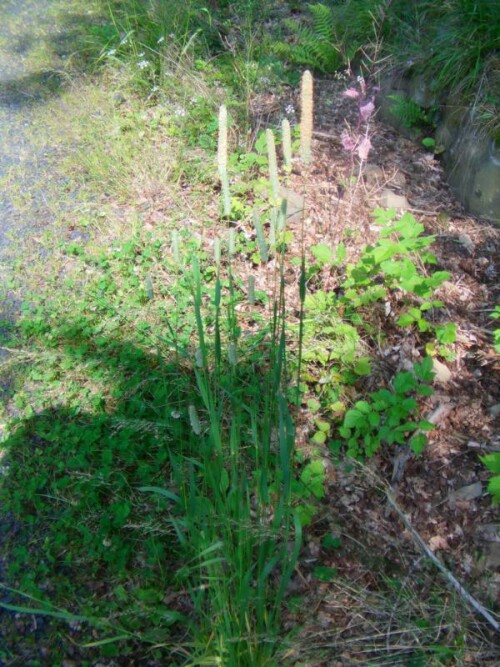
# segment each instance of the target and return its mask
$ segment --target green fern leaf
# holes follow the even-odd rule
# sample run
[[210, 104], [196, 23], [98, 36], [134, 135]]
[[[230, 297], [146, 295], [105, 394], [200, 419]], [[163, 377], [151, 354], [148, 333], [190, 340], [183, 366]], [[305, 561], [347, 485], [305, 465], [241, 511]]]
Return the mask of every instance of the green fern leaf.
[[400, 120], [405, 127], [410, 128], [417, 126], [427, 121], [425, 110], [412, 100], [405, 97], [399, 94], [392, 94], [387, 97], [393, 102], [389, 110], [396, 118]]
[[334, 26], [332, 10], [328, 7], [320, 3], [308, 6], [313, 16], [314, 28], [318, 38], [331, 42], [332, 42], [334, 35]]

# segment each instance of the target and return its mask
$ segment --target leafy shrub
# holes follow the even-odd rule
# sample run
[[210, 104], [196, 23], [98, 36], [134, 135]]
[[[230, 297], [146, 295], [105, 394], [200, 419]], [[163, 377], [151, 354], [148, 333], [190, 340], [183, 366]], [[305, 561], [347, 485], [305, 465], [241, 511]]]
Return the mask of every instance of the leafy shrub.
[[383, 389], [370, 393], [366, 399], [357, 401], [354, 406], [345, 413], [342, 425], [338, 431], [343, 440], [333, 444], [338, 449], [346, 442], [348, 455], [353, 458], [360, 459], [373, 456], [380, 448], [383, 443], [400, 445], [409, 444], [413, 452], [417, 454], [422, 452], [426, 443], [424, 431], [432, 429], [433, 425], [424, 420], [412, 421], [412, 417], [418, 410], [417, 396], [429, 396], [433, 392], [428, 383], [433, 379], [432, 358], [427, 357], [420, 364], [415, 364], [412, 371], [399, 372], [394, 379], [390, 389]]

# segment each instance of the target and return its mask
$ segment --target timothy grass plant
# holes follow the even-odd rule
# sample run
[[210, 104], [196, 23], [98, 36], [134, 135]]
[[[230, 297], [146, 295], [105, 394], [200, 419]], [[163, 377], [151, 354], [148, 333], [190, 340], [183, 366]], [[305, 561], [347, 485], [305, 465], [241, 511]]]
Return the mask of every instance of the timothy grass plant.
[[284, 335], [279, 311], [275, 309], [270, 346], [265, 352], [267, 370], [251, 382], [244, 353], [238, 360], [224, 354], [221, 339], [224, 330], [228, 340], [236, 344], [238, 332], [233, 289], [230, 275], [226, 310], [224, 314], [221, 277], [217, 275], [213, 305], [215, 312], [213, 341], [210, 345], [203, 323], [201, 274], [196, 260], [193, 267], [195, 312], [198, 325], [198, 360], [195, 371], [202, 407], [192, 419], [192, 439], [182, 460], [175, 463], [176, 483], [185, 508], [185, 518], [177, 531], [185, 538], [190, 563], [179, 576], [185, 578], [199, 621], [194, 664], [217, 664], [247, 666], [272, 664], [279, 648], [280, 614], [282, 602], [298, 556], [301, 542], [301, 527], [291, 505], [292, 456], [294, 443], [294, 427], [283, 392], [283, 374], [285, 358]]

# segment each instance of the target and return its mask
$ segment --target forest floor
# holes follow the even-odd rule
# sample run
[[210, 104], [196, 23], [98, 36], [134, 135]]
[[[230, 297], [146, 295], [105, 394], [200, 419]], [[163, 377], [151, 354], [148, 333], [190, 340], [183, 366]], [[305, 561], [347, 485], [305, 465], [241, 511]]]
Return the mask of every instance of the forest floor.
[[[490, 346], [491, 312], [498, 300], [498, 276], [500, 253], [500, 230], [494, 224], [468, 217], [447, 187], [439, 158], [375, 119], [371, 128], [372, 150], [357, 182], [354, 197], [345, 186], [356, 170], [342, 145], [342, 129], [356, 123], [357, 108], [342, 94], [352, 81], [316, 81], [315, 126], [317, 130], [313, 166], [307, 175], [296, 176], [296, 190], [306, 192], [306, 247], [322, 242], [334, 247], [343, 240], [353, 258], [367, 242], [374, 242], [378, 231], [373, 225], [372, 209], [384, 203], [388, 190], [406, 198], [406, 207], [435, 239], [432, 248], [438, 259], [438, 268], [450, 272], [450, 278], [438, 290], [437, 298], [444, 302], [443, 317], [459, 327], [452, 360], [445, 362], [445, 373], [435, 379], [435, 393], [423, 407], [423, 415], [437, 425], [422, 456], [410, 458], [393, 486], [397, 502], [415, 530], [469, 590], [496, 609], [500, 595], [500, 551], [498, 513], [484, 492], [487, 476], [478, 461], [478, 453], [500, 450], [499, 416], [500, 410], [499, 358]], [[376, 571], [390, 564], [407, 572], [400, 600], [404, 608], [405, 590], [411, 598], [422, 564], [422, 554], [410, 533], [383, 493], [376, 493], [370, 476], [362, 469], [346, 474], [341, 468], [333, 471], [325, 504], [324, 521], [333, 521], [330, 509], [335, 507], [334, 528], [345, 539], [346, 549], [341, 558], [324, 559], [313, 533], [304, 560], [336, 567], [343, 577], [357, 583], [339, 599], [340, 587], [326, 583], [311, 590], [306, 573], [298, 589], [309, 590], [310, 602], [297, 612], [294, 622], [305, 622], [304, 633], [313, 643], [346, 646], [338, 662], [327, 659], [323, 665], [365, 665], [357, 652], [362, 645], [368, 653], [383, 652], [390, 641], [405, 643], [405, 630], [399, 627], [391, 639], [391, 621], [384, 627], [384, 612], [365, 614]], [[378, 366], [367, 381], [371, 390], [417, 359], [422, 348], [422, 334], [395, 329], [390, 303], [380, 315], [380, 328], [386, 336], [378, 351]], [[397, 461], [386, 453], [371, 460], [370, 469], [387, 483], [396, 476]], [[493, 646], [463, 655], [464, 664], [499, 664], [499, 653]], [[396, 605], [388, 614], [394, 621], [399, 613]], [[479, 645], [485, 639], [478, 627]], [[437, 617], [431, 621], [437, 628], [441, 622]], [[332, 277], [331, 289], [339, 288]], [[316, 609], [313, 619], [308, 610]]]
[[[320, 242], [334, 248], [343, 242], [349, 261], [355, 261], [366, 244], [377, 240], [372, 211], [387, 202], [388, 190], [406, 199], [398, 201], [436, 238], [432, 246], [438, 268], [451, 274], [435, 295], [444, 303], [437, 318], [457, 324], [457, 339], [448, 348], [449, 355], [436, 365], [435, 392], [421, 404], [421, 416], [436, 424], [423, 455], [394, 457], [388, 448], [360, 466], [334, 460], [326, 448], [321, 452], [327, 472], [324, 499], [305, 536], [305, 543], [289, 590], [297, 605], [289, 604], [284, 614], [284, 629], [299, 629], [285, 658], [289, 663], [320, 667], [376, 665], [500, 665], [498, 635], [447, 582], [422, 553], [401, 513], [428, 546], [475, 597], [494, 612], [500, 613], [500, 524], [486, 487], [488, 475], [478, 455], [499, 451], [500, 363], [491, 343], [491, 313], [498, 302], [500, 229], [465, 214], [446, 185], [438, 157], [375, 119], [370, 122], [371, 152], [361, 170], [343, 147], [341, 134], [347, 124], [356, 125], [358, 109], [343, 93], [352, 81], [324, 78], [315, 81], [315, 136], [312, 165], [307, 169], [294, 168], [285, 188], [300, 212], [287, 220], [292, 235], [286, 249], [290, 259]], [[4, 266], [20, 274], [9, 278], [8, 303], [21, 303], [27, 293], [52, 289], [48, 258], [55, 263], [57, 277], [70, 275], [75, 260], [58, 250], [60, 244], [83, 244], [94, 232], [96, 245], [120, 241], [121, 230], [140, 214], [144, 233], [159, 238], [177, 224], [191, 229], [210, 253], [215, 240], [226, 233], [227, 223], [219, 221], [218, 185], [213, 175], [192, 185], [185, 173], [163, 193], [160, 178], [141, 180], [136, 190], [114, 191], [107, 181], [89, 191], [75, 187], [82, 179], [61, 179], [58, 151], [77, 150], [66, 138], [60, 146], [58, 118], [77, 127], [109, 112], [134, 126], [138, 104], [113, 91], [113, 78], [95, 85], [72, 83], [60, 97], [51, 95], [48, 109], [55, 121], [42, 114], [41, 136], [32, 145], [18, 107], [14, 111], [8, 96], [13, 84], [0, 78], [0, 112], [10, 128], [2, 139], [13, 154], [20, 145], [24, 153], [22, 168], [37, 161], [36, 183], [48, 182], [47, 196], [35, 194], [43, 203], [46, 227], [28, 235], [36, 209], [17, 196], [1, 208], [10, 229], [4, 244]], [[2, 612], [0, 632], [5, 644], [0, 663], [7, 665], [100, 665], [164, 665], [138, 650], [132, 655], [109, 657], [79, 649], [80, 626], [58, 630], [31, 615]], [[361, 381], [366, 392], [388, 385], [396, 373], [421, 360], [428, 338], [414, 329], [396, 327], [398, 305], [388, 300], [375, 309], [373, 320], [379, 328], [378, 345], [366, 342], [373, 359], [372, 372]], [[287, 87], [281, 93], [254, 95], [251, 106], [255, 127], [274, 126], [288, 108], [291, 121], [298, 106], [298, 92]], [[236, 277], [246, 283], [252, 275], [257, 292], [273, 293], [274, 267], [255, 261], [250, 253], [241, 253], [234, 268]], [[286, 293], [292, 321], [300, 308], [298, 297], [299, 268], [291, 260], [286, 267]], [[20, 169], [8, 164], [4, 152], [2, 179], [12, 188], [33, 189], [33, 180], [19, 181]], [[296, 415], [299, 445], [306, 448], [314, 420], [305, 406]], [[52, 632], [68, 640], [66, 658], [54, 664], [51, 653]], [[341, 276], [329, 266], [320, 270], [323, 289], [340, 290]], [[5, 520], [0, 534], [7, 545], [19, 534], [20, 527]], [[6, 389], [5, 423], [21, 411]], [[244, 218], [235, 225], [242, 237], [255, 238], [252, 224]], [[340, 548], [331, 551], [322, 547], [325, 533], [339, 540]], [[161, 116], [161, 105], [148, 104], [148, 123]], [[390, 485], [401, 515], [388, 502], [384, 489]], [[422, 657], [407, 657], [425, 636]], [[41, 80], [16, 84], [16, 94]], [[250, 330], [256, 318], [241, 308]], [[28, 242], [12, 242], [20, 228]], [[30, 106], [26, 111], [29, 122], [39, 122]], [[337, 574], [318, 581], [320, 570]], [[113, 220], [107, 228], [102, 221], [107, 214]], [[446, 662], [459, 653], [461, 663]], [[92, 217], [90, 228], [82, 219]], [[57, 391], [53, 403], [59, 408]]]

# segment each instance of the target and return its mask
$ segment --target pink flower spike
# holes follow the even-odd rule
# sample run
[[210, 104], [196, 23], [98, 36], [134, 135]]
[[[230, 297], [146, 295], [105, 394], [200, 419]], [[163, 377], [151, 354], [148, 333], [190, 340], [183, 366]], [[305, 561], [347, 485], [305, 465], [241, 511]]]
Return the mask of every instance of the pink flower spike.
[[365, 161], [367, 160], [369, 152], [372, 147], [371, 141], [368, 137], [364, 137], [360, 142], [358, 146], [357, 151], [360, 160]]
[[360, 106], [359, 110], [361, 119], [366, 122], [369, 119], [373, 112], [375, 108], [373, 101], [370, 101], [365, 104]]
[[351, 152], [355, 150], [356, 146], [356, 142], [347, 130], [343, 130], [341, 134], [341, 142], [344, 150]]
[[348, 88], [350, 89], [345, 90], [343, 94], [343, 96], [348, 97], [346, 98], [357, 99], [359, 96], [359, 91], [353, 88]]

